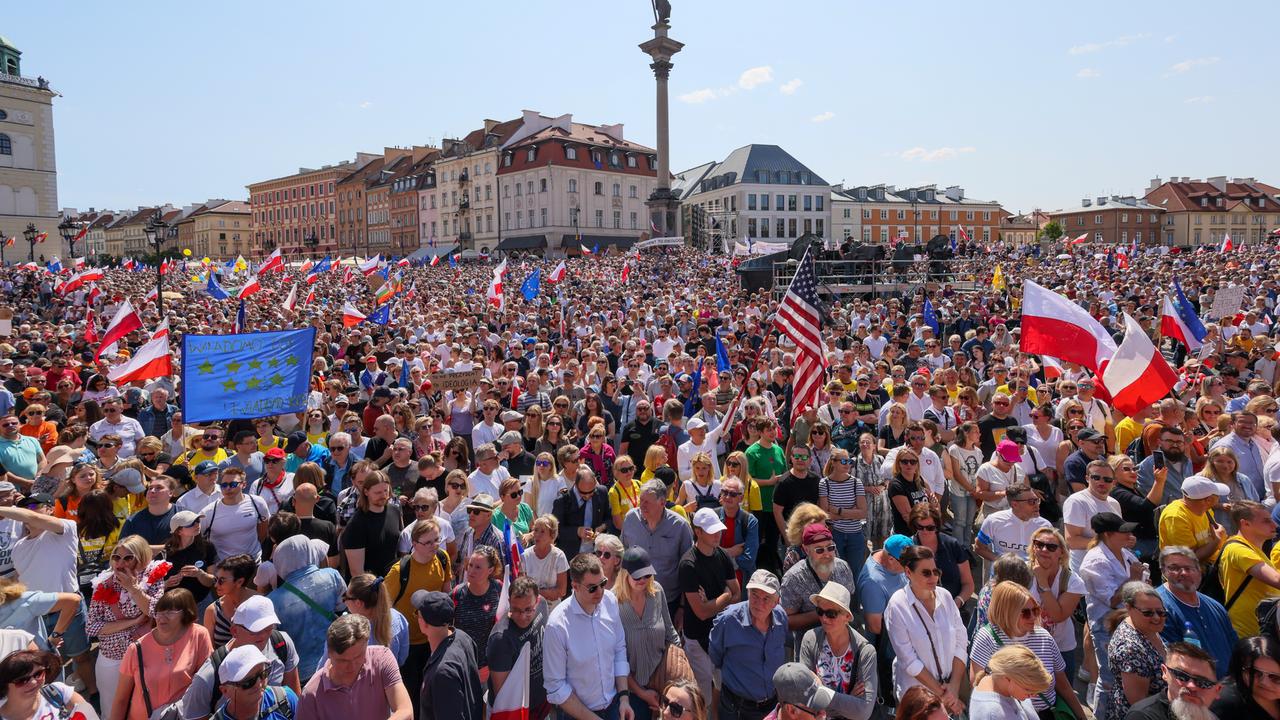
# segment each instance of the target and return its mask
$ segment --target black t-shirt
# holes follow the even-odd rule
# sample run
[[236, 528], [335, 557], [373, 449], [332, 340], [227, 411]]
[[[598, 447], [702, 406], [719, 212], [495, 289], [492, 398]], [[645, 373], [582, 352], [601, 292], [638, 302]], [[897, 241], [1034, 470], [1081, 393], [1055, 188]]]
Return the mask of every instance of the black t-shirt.
[[338, 547], [336, 525], [332, 522], [314, 517], [308, 517], [299, 519], [302, 534], [311, 539], [318, 539], [328, 543], [329, 547], [327, 555], [335, 558], [340, 552]]
[[895, 437], [893, 429], [887, 422], [886, 424], [878, 428], [877, 435], [878, 439], [883, 441], [886, 449], [891, 450], [903, 445], [906, 431], [904, 426], [903, 432]]
[[1164, 690], [1157, 694], [1144, 699], [1131, 707], [1125, 716], [1125, 720], [1172, 720], [1174, 716], [1171, 711], [1169, 700]]
[[1145, 494], [1116, 483], [1111, 493], [1111, 497], [1117, 500], [1121, 506], [1123, 519], [1127, 522], [1134, 522], [1139, 525], [1134, 534], [1139, 539], [1157, 539], [1157, 529], [1155, 523], [1155, 506], [1147, 500]]
[[398, 558], [397, 550], [401, 525], [400, 512], [390, 505], [380, 513], [357, 510], [342, 534], [342, 549], [365, 549], [364, 570], [377, 576], [384, 576], [391, 566]]
[[[217, 553], [214, 547], [201, 537], [197, 537], [194, 543], [186, 548], [168, 554], [166, 560], [173, 565], [166, 575], [166, 579], [178, 575], [183, 567], [200, 563], [200, 568], [207, 573], [214, 574], [214, 568], [217, 558]], [[178, 586], [191, 592], [197, 603], [201, 602], [212, 590], [193, 577], [182, 578]]]
[[978, 424], [980, 431], [980, 447], [984, 457], [988, 457], [994, 452], [999, 441], [1004, 438], [1004, 430], [1019, 424], [1017, 420], [1011, 415], [1003, 419], [996, 418], [993, 414], [988, 414], [979, 419]]
[[773, 503], [784, 507], [783, 514], [784, 520], [789, 519], [791, 513], [801, 502], [809, 502], [815, 505], [819, 504], [819, 478], [810, 474], [800, 478], [788, 472], [779, 477], [775, 487]]
[[955, 597], [960, 595], [962, 582], [959, 565], [970, 561], [970, 553], [963, 543], [954, 537], [944, 532], [937, 533], [938, 547], [935, 557], [935, 564], [942, 574], [939, 584], [946, 589]]
[[510, 672], [524, 644], [530, 644], [529, 692], [530, 708], [536, 708], [546, 701], [546, 691], [543, 685], [542, 646], [543, 632], [548, 611], [545, 601], [539, 600], [537, 613], [529, 627], [521, 630], [507, 619], [499, 621], [489, 637], [487, 648], [490, 672]]
[[[728, 582], [736, 578], [734, 564], [720, 547], [715, 547], [711, 556], [702, 554], [695, 545], [685, 552], [678, 564], [678, 575], [681, 597], [686, 593], [696, 593], [700, 588], [708, 600], [712, 600], [725, 592]], [[691, 611], [684, 614], [684, 633], [690, 639], [700, 641], [705, 647], [709, 637], [714, 617], [702, 621]]]
[[[899, 476], [895, 476], [888, 485], [888, 496], [891, 506], [895, 497], [902, 496], [907, 498], [909, 506], [913, 507], [917, 504], [928, 501], [928, 496], [925, 490]], [[912, 535], [908, 520], [900, 514], [897, 508], [893, 507], [892, 517], [895, 534]]]
[[620, 442], [628, 442], [627, 454], [636, 465], [642, 467], [645, 454], [650, 446], [657, 440], [659, 425], [656, 419], [651, 418], [650, 423], [642, 424], [637, 421], [629, 424], [624, 428]]

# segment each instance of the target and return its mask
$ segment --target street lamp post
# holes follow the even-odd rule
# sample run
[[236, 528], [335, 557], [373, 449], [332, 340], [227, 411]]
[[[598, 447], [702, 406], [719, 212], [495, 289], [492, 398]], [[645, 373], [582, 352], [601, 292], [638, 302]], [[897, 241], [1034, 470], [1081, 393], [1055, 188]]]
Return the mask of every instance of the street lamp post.
[[39, 233], [34, 223], [29, 223], [27, 227], [23, 232], [24, 238], [29, 244], [29, 261], [34, 262], [34, 246], [37, 242], [36, 238]]
[[76, 236], [78, 229], [78, 224], [74, 222], [68, 217], [63, 222], [58, 225], [58, 229], [62, 237], [69, 249], [69, 259], [75, 259], [75, 249]]
[[161, 257], [161, 248], [168, 238], [168, 224], [163, 220], [158, 210], [147, 222], [144, 229], [147, 241], [153, 248], [155, 255], [157, 273], [156, 278], [156, 294], [157, 312], [163, 320], [163, 263]]
[[4, 267], [6, 263], [4, 256], [4, 249], [7, 245], [8, 239], [3, 231], [0, 231], [0, 267]]

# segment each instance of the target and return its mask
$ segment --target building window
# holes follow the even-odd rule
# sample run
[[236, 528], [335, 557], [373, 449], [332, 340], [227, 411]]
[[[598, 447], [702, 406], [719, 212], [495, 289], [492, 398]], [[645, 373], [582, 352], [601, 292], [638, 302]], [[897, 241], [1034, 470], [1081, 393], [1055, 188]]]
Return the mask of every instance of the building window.
[[539, 178], [539, 191], [543, 193], [547, 192], [548, 186], [548, 182], [546, 178]]
[[906, 219], [906, 215], [905, 210], [898, 210], [896, 213], [896, 219], [901, 221]]
[[967, 211], [966, 214], [966, 220], [971, 221], [975, 220], [974, 219], [974, 212], [972, 211]]
[[598, 151], [591, 151], [591, 158], [594, 165], [599, 169], [603, 164], [603, 155]]
[[515, 196], [519, 198], [522, 194], [522, 185], [518, 181], [515, 185]]
[[808, 195], [803, 195], [803, 207], [804, 211], [812, 211], [812, 196]]
[[621, 185], [618, 183], [614, 183], [612, 186], [612, 197], [621, 197]]
[[990, 228], [984, 228], [982, 234], [982, 239], [984, 243], [990, 241]]
[[824, 196], [820, 195], [815, 196], [815, 207], [816, 211], [821, 212], [824, 210]]
[[570, 146], [565, 146], [565, 155], [567, 160], [577, 160], [577, 151], [576, 147]]
[[786, 237], [786, 223], [784, 218], [777, 218], [775, 222], [776, 237], [781, 238]]
[[785, 206], [785, 196], [780, 194], [775, 196], [775, 209], [779, 211], [783, 211]]
[[793, 212], [797, 210], [797, 195], [788, 195], [788, 210]]
[[636, 212], [630, 212], [630, 229], [634, 230], [638, 229], [638, 221]]
[[1141, 244], [1142, 240], [1142, 231], [1135, 231], [1135, 236], [1134, 240], [1136, 244]]
[[1096, 214], [1094, 217], [1094, 221], [1095, 225], [1101, 225], [1103, 222], [1103, 216], [1100, 214]]
[[595, 210], [595, 227], [599, 228], [603, 228], [605, 226], [603, 225], [604, 219], [603, 210]]
[[880, 217], [882, 221], [888, 220], [888, 211], [885, 209], [881, 209], [879, 213]]
[[759, 209], [762, 211], [768, 211], [770, 202], [770, 195], [766, 193], [759, 196]]
[[11, 138], [6, 134], [0, 134], [0, 154], [5, 155], [13, 155]]
[[812, 224], [812, 219], [806, 218], [803, 222], [804, 234], [808, 234], [812, 233], [813, 229]]
[[4, 110], [0, 110], [0, 120], [4, 120], [7, 119], [7, 114]]
[[536, 158], [536, 145], [535, 147], [531, 147], [527, 150], [526, 157], [526, 162], [534, 162]]
[[1128, 231], [1121, 231], [1121, 244], [1128, 244]]
[[816, 219], [815, 226], [815, 231], [818, 236], [825, 237], [825, 223], [823, 219], [819, 218], [820, 219]]
[[535, 227], [534, 222], [534, 210], [532, 209], [527, 210], [528, 226], [531, 228]]
[[788, 237], [794, 238], [798, 236], [797, 233], [797, 226], [798, 224], [796, 218], [791, 218], [788, 222]]
[[866, 220], [870, 220], [872, 217], [872, 210], [864, 208], [862, 211], [862, 219]]
[[603, 195], [603, 183], [598, 181], [594, 183], [594, 195]]
[[753, 193], [749, 193], [747, 196], [747, 211], [753, 211], [757, 209], [756, 195]]
[[872, 239], [872, 231], [870, 227], [863, 227], [862, 232], [862, 242], [870, 242]]
[[991, 219], [991, 215], [990, 211], [984, 211], [983, 216], [983, 220], [986, 221], [990, 221]]
[[748, 237], [756, 237], [757, 233], [757, 220], [754, 218], [748, 218], [748, 224], [747, 228], [748, 232]]
[[613, 229], [621, 229], [621, 211], [613, 211]]
[[882, 228], [880, 231], [880, 243], [883, 244], [888, 242], [889, 237], [887, 228]]
[[577, 183], [576, 179], [568, 179], [568, 192], [573, 193], [577, 193]]
[[1122, 213], [1121, 216], [1121, 222], [1124, 223], [1128, 223], [1129, 219], [1128, 218], [1128, 213]]
[[629, 188], [629, 198], [634, 199], [638, 198], [638, 191], [636, 185], [630, 185]]

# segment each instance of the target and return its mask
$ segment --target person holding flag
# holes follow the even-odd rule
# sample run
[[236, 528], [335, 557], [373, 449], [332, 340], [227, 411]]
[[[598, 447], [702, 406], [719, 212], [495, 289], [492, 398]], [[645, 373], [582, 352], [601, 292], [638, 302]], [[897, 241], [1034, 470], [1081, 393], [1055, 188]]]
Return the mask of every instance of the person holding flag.
[[500, 619], [489, 639], [491, 697], [490, 706], [490, 720], [545, 720], [551, 709], [543, 682], [542, 635], [549, 612], [546, 600], [540, 596], [538, 582], [526, 575], [522, 575], [510, 583], [506, 616]]

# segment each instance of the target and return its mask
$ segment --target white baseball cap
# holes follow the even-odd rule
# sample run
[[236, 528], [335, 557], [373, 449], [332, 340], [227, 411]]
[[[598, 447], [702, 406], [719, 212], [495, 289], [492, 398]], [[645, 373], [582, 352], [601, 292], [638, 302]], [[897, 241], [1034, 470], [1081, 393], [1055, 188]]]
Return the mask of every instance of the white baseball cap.
[[280, 622], [269, 599], [264, 596], [259, 595], [244, 599], [237, 607], [232, 620], [233, 624], [243, 626], [251, 632], [258, 632], [272, 625], [278, 625]]
[[251, 644], [235, 646], [224, 658], [218, 669], [218, 674], [221, 682], [239, 682], [245, 679], [255, 668], [268, 664], [268, 659], [257, 647]]
[[1214, 495], [1223, 496], [1229, 496], [1230, 488], [1224, 484], [1215, 482], [1202, 476], [1192, 476], [1183, 481], [1182, 492], [1185, 497], [1195, 500], [1205, 499]]
[[726, 527], [712, 508], [701, 508], [694, 515], [692, 524], [703, 531], [709, 533], [717, 533], [725, 531]]

